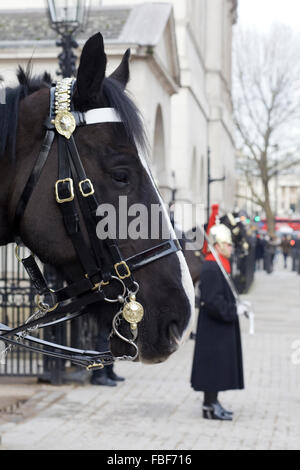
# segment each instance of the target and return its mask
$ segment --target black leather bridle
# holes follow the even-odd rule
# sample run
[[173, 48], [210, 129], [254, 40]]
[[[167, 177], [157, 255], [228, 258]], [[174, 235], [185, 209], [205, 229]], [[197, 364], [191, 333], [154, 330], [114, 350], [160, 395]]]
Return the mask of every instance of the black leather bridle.
[[[46, 133], [40, 152], [16, 208], [14, 223], [14, 233], [19, 235], [19, 229], [25, 210], [46, 163], [54, 138], [58, 143], [58, 179], [55, 185], [55, 193], [56, 201], [61, 210], [67, 235], [71, 240], [84, 273], [80, 280], [55, 291], [49, 288], [33, 254], [23, 259], [19, 257], [18, 245], [16, 252], [17, 257], [23, 264], [37, 292], [37, 311], [30, 316], [25, 323], [15, 328], [10, 328], [0, 323], [0, 339], [8, 344], [7, 349], [16, 346], [53, 357], [68, 360], [78, 365], [93, 369], [102, 368], [116, 360], [134, 360], [138, 355], [138, 349], [135, 340], [137, 336], [137, 324], [142, 318], [134, 315], [143, 308], [135, 299], [139, 286], [132, 273], [151, 263], [181, 250], [178, 240], [170, 239], [154, 247], [128, 258], [124, 259], [118, 245], [117, 240], [112, 237], [99, 241], [96, 232], [97, 219], [96, 212], [99, 205], [91, 179], [86, 174], [80, 158], [74, 138], [72, 134], [76, 127], [103, 122], [122, 122], [116, 111], [111, 108], [101, 108], [82, 113], [72, 110], [72, 91], [75, 81], [71, 79], [64, 79], [56, 85], [50, 89], [50, 113], [45, 123]], [[110, 351], [99, 352], [76, 349], [48, 342], [29, 335], [32, 330], [60, 324], [78, 317], [88, 311], [83, 308], [100, 301], [118, 304], [120, 308], [112, 322], [112, 332], [134, 347], [135, 355], [115, 358]], [[125, 338], [118, 331], [118, 324], [125, 319], [130, 323], [132, 339]], [[75, 200], [77, 200], [89, 239], [89, 245], [85, 242]], [[114, 283], [120, 291], [112, 300], [105, 291]], [[126, 307], [129, 312], [129, 320], [125, 314]]]

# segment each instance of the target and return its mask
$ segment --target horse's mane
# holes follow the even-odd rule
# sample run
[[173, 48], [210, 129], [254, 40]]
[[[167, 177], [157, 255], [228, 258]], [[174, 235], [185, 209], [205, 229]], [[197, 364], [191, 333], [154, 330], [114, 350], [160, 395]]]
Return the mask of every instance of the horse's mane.
[[[16, 136], [18, 120], [18, 114], [19, 104], [21, 100], [38, 90], [46, 87], [50, 88], [52, 83], [51, 76], [46, 72], [39, 76], [32, 77], [32, 66], [30, 62], [25, 70], [20, 66], [18, 67], [17, 74], [19, 85], [14, 88], [5, 88], [5, 104], [0, 104], [0, 158], [7, 153], [11, 159], [15, 159]], [[143, 123], [139, 111], [127, 93], [124, 91], [122, 86], [116, 80], [109, 78], [105, 78], [103, 84], [103, 88], [102, 92], [108, 102], [108, 105], [115, 108], [121, 116], [124, 125], [129, 139], [137, 144], [143, 151], [147, 152], [148, 145]]]
[[18, 67], [17, 74], [19, 85], [13, 88], [7, 87], [5, 90], [5, 103], [0, 105], [0, 158], [7, 152], [10, 158], [15, 159], [16, 134], [18, 121], [18, 114], [19, 104], [22, 99], [40, 89], [51, 86], [51, 78], [49, 74], [45, 72], [43, 75], [32, 77], [32, 67], [30, 61], [25, 70], [20, 66]]
[[115, 108], [119, 114], [125, 127], [128, 138], [136, 144], [140, 149], [146, 153], [148, 152], [148, 143], [143, 122], [139, 111], [127, 92], [123, 92], [123, 87], [117, 80], [110, 78], [105, 78], [103, 82], [103, 87], [102, 92], [108, 101], [109, 106]]

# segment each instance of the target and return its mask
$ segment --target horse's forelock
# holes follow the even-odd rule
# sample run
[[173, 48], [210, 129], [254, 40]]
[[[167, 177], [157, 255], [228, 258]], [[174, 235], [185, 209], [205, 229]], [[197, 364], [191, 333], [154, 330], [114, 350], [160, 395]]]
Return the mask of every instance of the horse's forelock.
[[123, 85], [113, 78], [105, 78], [103, 84], [102, 92], [104, 97], [107, 101], [109, 106], [114, 108], [118, 111], [123, 123], [128, 137], [144, 154], [148, 154], [149, 150], [149, 145], [141, 115], [138, 109], [131, 98], [129, 97], [128, 92], [124, 91]]
[[37, 76], [32, 76], [32, 63], [30, 60], [27, 65], [25, 71], [23, 67], [19, 66], [17, 70], [17, 76], [20, 86], [22, 87], [23, 95], [27, 96], [42, 88], [50, 88], [52, 81], [50, 74], [45, 71], [44, 74]]

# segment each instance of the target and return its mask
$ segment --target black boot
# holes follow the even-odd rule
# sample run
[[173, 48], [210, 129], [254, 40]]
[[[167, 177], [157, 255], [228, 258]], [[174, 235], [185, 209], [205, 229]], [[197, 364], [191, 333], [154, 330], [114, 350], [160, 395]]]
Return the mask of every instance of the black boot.
[[218, 400], [218, 392], [205, 392], [204, 395], [203, 414], [203, 418], [207, 419], [218, 420], [228, 421], [232, 421], [233, 417], [233, 413], [226, 410], [221, 405]]
[[220, 403], [213, 403], [208, 406], [204, 405], [203, 406], [203, 418], [205, 419], [216, 420], [227, 421], [231, 421], [234, 419], [233, 418], [232, 414], [228, 414], [219, 404]]
[[221, 402], [217, 401], [217, 404], [220, 406], [224, 413], [225, 413], [232, 416], [235, 414], [231, 411], [229, 411], [225, 409], [224, 408], [220, 403]]
[[92, 385], [105, 386], [113, 387], [117, 386], [117, 385], [116, 381], [112, 380], [107, 374], [106, 368], [103, 369], [94, 371], [93, 371], [91, 379], [91, 383]]
[[121, 382], [125, 381], [125, 378], [122, 377], [117, 375], [114, 371], [113, 369], [113, 365], [108, 365], [110, 366], [106, 366], [107, 372], [107, 377], [116, 382]]

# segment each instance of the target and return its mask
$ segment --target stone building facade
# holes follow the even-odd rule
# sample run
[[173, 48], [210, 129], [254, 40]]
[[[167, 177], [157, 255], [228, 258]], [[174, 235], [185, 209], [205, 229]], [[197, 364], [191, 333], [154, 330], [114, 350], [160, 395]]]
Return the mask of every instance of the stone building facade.
[[[300, 166], [295, 166], [292, 171], [286, 171], [285, 173], [279, 174], [272, 179], [269, 186], [271, 205], [274, 212], [279, 218], [300, 218], [300, 189], [299, 185], [300, 171]], [[257, 214], [264, 217], [264, 214], [261, 207], [251, 201], [251, 191], [245, 179], [242, 174], [237, 183], [238, 190], [236, 191], [249, 199], [239, 200], [240, 208], [252, 218]], [[253, 177], [253, 186], [258, 196], [263, 197], [263, 190], [261, 180], [262, 179]]]
[[[109, 61], [108, 68], [111, 72], [117, 65], [126, 49], [130, 46], [132, 53], [130, 91], [133, 95], [144, 117], [152, 150], [152, 164], [154, 173], [166, 201], [170, 202], [176, 188], [176, 199], [207, 205], [207, 161], [208, 147], [211, 151], [211, 173], [214, 178], [226, 177], [225, 182], [211, 184], [210, 201], [219, 203], [222, 212], [233, 209], [235, 197], [235, 179], [234, 170], [235, 160], [231, 100], [231, 61], [232, 29], [236, 20], [237, 0], [171, 0], [165, 3], [158, 1], [146, 2], [139, 0], [94, 0], [85, 31], [76, 36], [81, 48], [87, 37], [98, 31], [103, 32]], [[8, 11], [0, 6], [0, 73], [7, 83], [15, 81], [15, 70], [18, 63], [25, 64], [31, 57], [35, 72], [49, 71], [55, 76], [59, 50], [55, 45], [56, 33], [49, 28], [45, 9], [37, 8], [44, 4], [39, 0], [28, 0], [26, 10], [20, 0], [12, 0], [10, 7], [15, 9]]]

